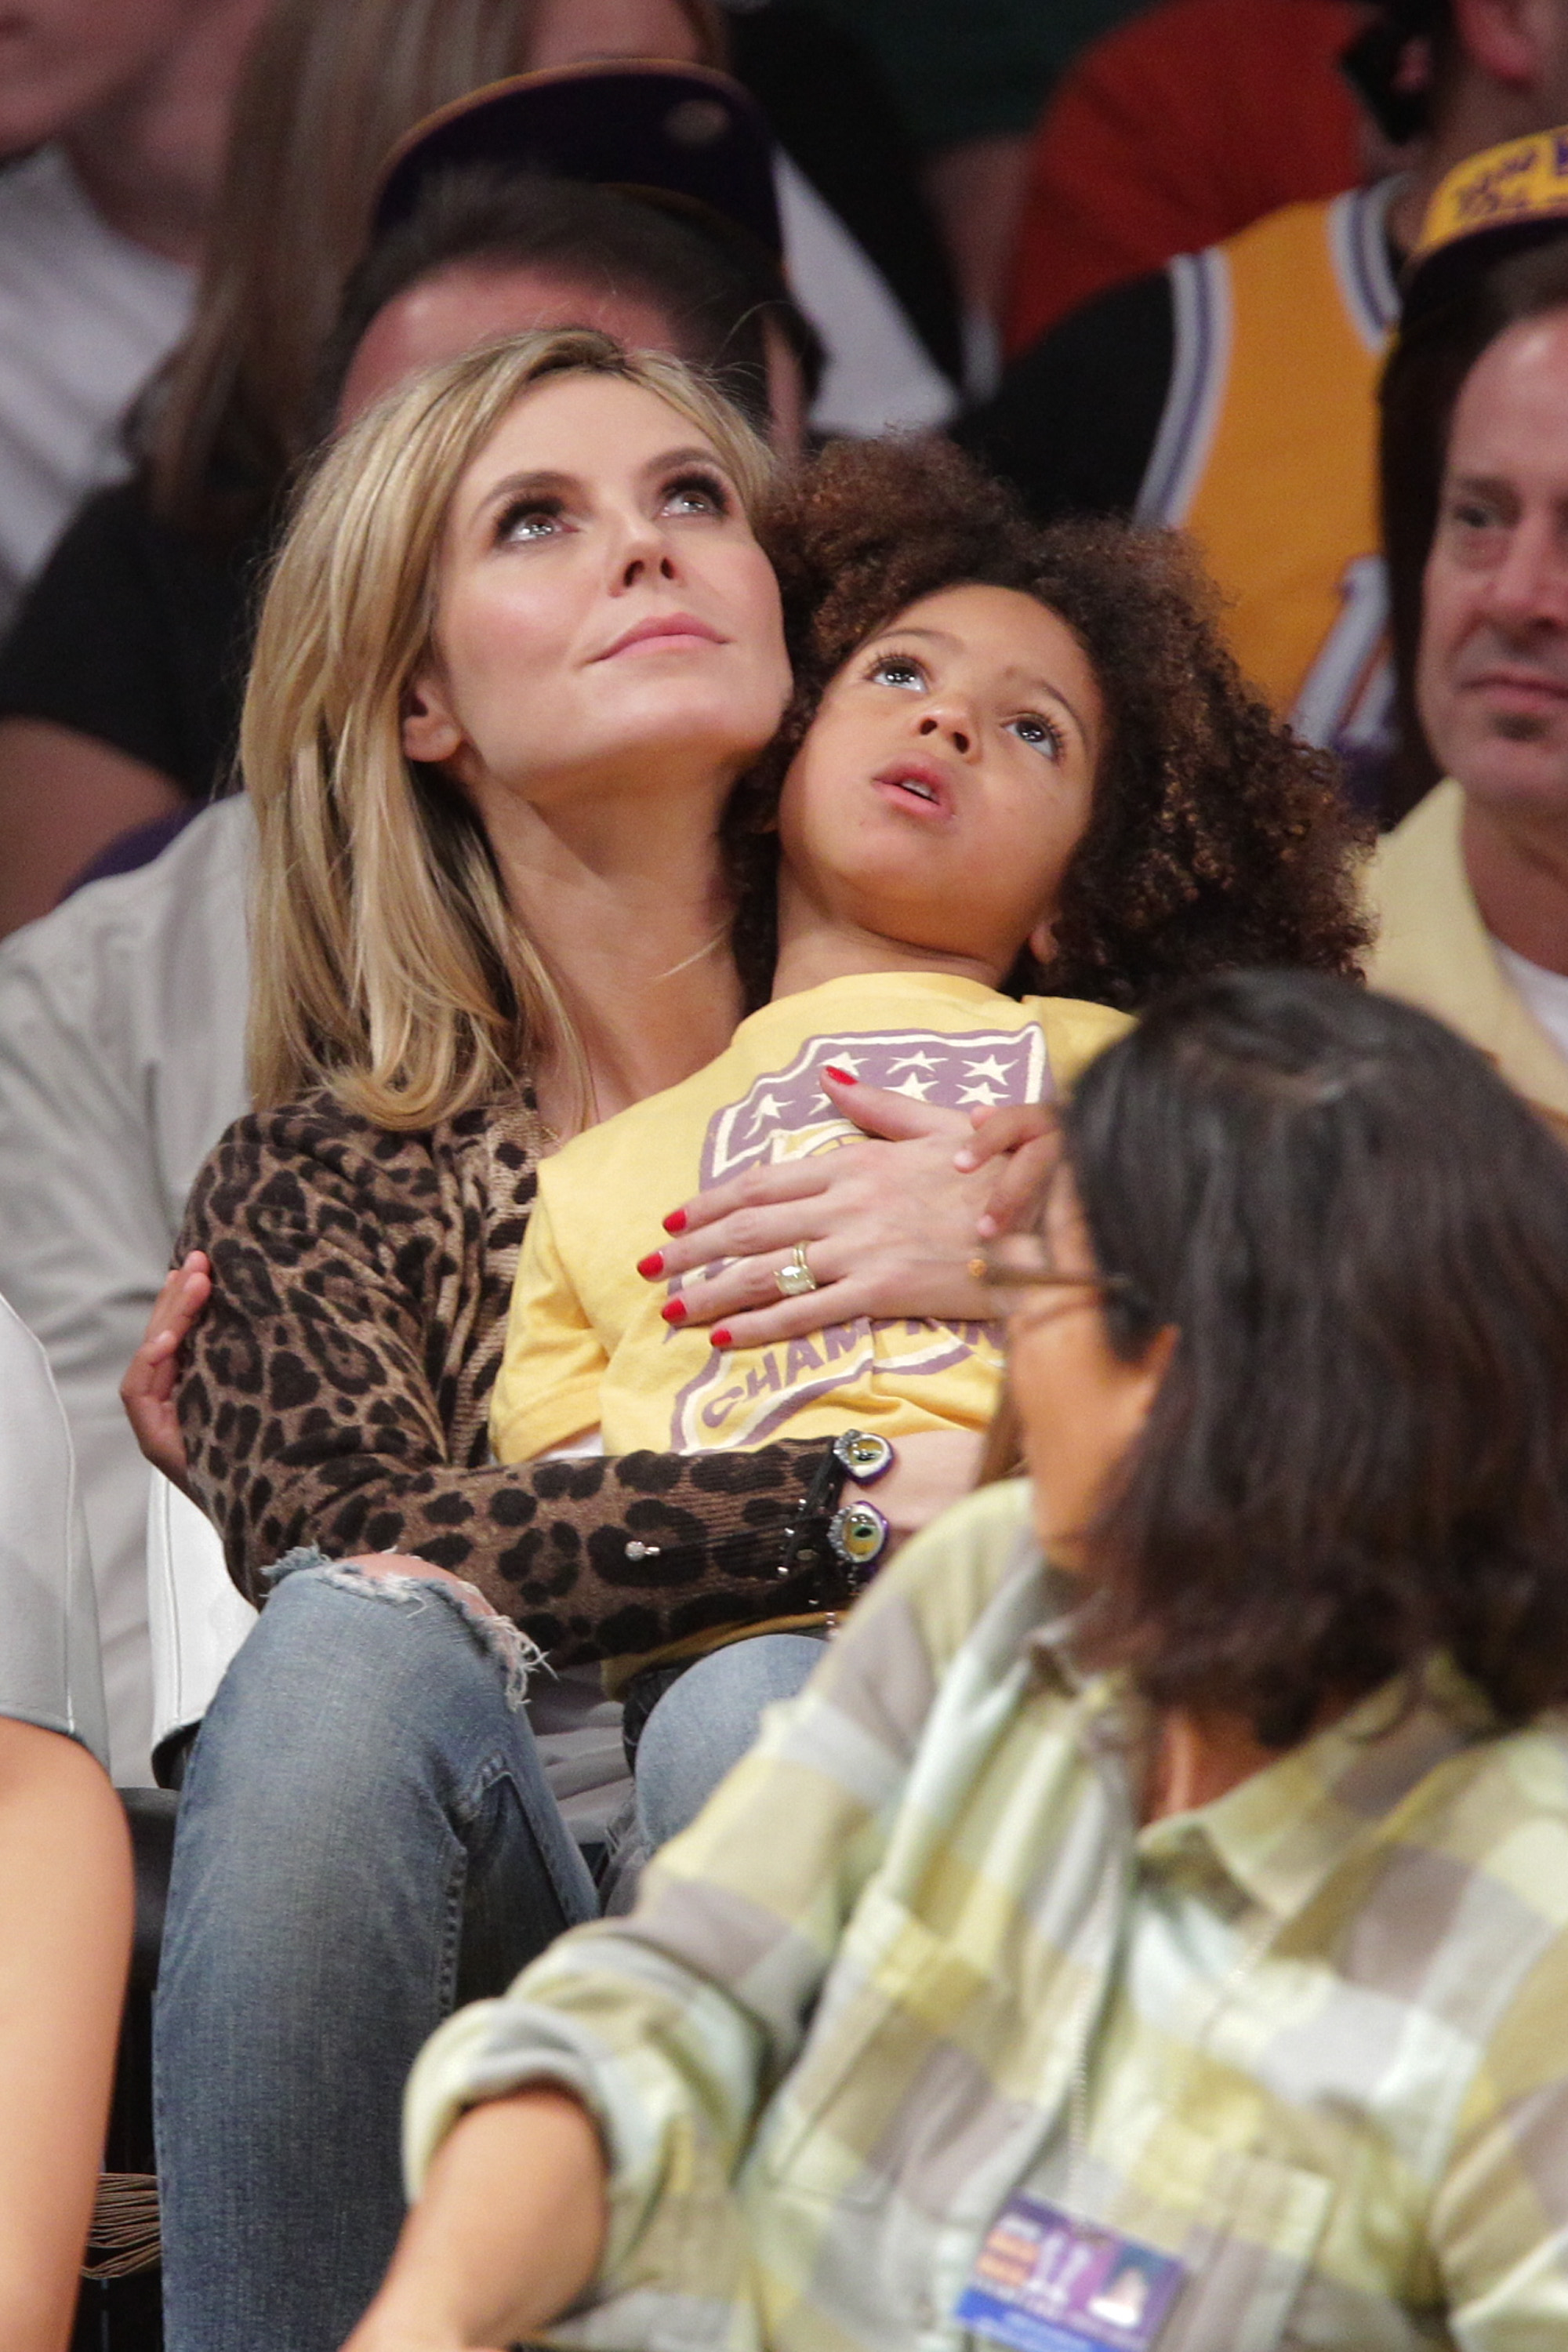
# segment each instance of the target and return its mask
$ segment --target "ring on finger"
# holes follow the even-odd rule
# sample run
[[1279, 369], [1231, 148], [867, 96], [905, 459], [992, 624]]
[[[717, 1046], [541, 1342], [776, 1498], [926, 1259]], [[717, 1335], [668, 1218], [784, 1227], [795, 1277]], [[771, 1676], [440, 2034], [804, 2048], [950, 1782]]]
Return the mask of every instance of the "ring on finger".
[[780, 1296], [785, 1298], [797, 1297], [816, 1290], [819, 1286], [806, 1261], [806, 1244], [797, 1243], [793, 1246], [787, 1262], [776, 1270], [773, 1278]]

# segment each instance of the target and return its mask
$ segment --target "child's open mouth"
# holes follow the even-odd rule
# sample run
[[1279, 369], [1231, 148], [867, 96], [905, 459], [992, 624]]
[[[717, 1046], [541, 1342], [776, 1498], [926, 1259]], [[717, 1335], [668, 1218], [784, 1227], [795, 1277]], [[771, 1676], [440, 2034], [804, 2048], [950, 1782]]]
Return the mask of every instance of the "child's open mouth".
[[945, 776], [935, 764], [918, 761], [895, 762], [878, 773], [872, 781], [892, 803], [934, 816], [948, 816], [952, 812], [952, 795]]

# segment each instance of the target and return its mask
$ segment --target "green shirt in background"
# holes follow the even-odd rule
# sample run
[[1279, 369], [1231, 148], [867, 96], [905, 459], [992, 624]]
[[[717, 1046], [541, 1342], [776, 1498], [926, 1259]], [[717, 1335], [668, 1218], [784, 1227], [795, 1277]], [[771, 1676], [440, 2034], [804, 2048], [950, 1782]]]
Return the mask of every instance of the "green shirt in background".
[[973, 139], [1030, 131], [1055, 82], [1079, 50], [1147, 4], [1147, 0], [816, 0], [823, 14], [859, 38], [873, 57], [909, 133], [919, 148], [931, 153]]

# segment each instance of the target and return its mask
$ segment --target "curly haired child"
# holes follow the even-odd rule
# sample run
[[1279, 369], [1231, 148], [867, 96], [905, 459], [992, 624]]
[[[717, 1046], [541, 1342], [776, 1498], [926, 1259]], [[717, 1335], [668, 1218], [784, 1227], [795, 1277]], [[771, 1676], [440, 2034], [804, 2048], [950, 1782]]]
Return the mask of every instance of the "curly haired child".
[[[930, 1428], [985, 1429], [999, 1391], [1000, 1351], [986, 1322], [849, 1320], [768, 1348], [696, 1329], [657, 1249], [633, 1266], [630, 1238], [652, 1208], [761, 1164], [830, 1150], [851, 1131], [827, 1087], [867, 1081], [971, 1114], [1051, 1096], [1162, 987], [1198, 973], [1265, 962], [1352, 972], [1364, 938], [1354, 895], [1355, 832], [1327, 759], [1298, 742], [1247, 688], [1218, 639], [1194, 565], [1180, 541], [1101, 523], [1034, 529], [1001, 489], [945, 446], [910, 441], [830, 447], [782, 502], [771, 527], [797, 684], [779, 737], [735, 794], [725, 824], [736, 895], [738, 958], [752, 1007], [724, 1055], [682, 1084], [583, 1134], [542, 1166], [490, 1421], [497, 1454], [510, 1461], [601, 1442], [616, 1453], [758, 1446], [781, 1432], [890, 1440]], [[664, 1677], [741, 1631], [708, 1622], [700, 1605], [681, 1643], [622, 1671]], [[826, 1286], [838, 1276], [827, 1241], [796, 1249], [776, 1277], [784, 1295]], [[811, 1619], [762, 1629], [764, 1639], [821, 1628]]]

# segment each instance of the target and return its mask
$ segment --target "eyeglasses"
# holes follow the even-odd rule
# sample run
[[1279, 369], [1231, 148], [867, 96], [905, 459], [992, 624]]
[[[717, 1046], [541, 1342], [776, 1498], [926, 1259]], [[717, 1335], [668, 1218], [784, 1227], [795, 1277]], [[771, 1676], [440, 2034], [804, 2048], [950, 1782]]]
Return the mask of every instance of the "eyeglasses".
[[1038, 1234], [1022, 1234], [1002, 1237], [968, 1261], [969, 1276], [996, 1293], [999, 1309], [1005, 1315], [1015, 1312], [1029, 1295], [1050, 1289], [1086, 1291], [1098, 1297], [1130, 1295], [1136, 1287], [1129, 1276], [1095, 1272], [1063, 1270], [1054, 1264], [1044, 1241]]

